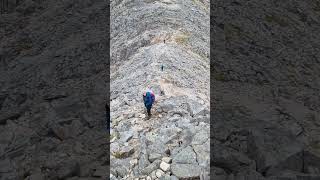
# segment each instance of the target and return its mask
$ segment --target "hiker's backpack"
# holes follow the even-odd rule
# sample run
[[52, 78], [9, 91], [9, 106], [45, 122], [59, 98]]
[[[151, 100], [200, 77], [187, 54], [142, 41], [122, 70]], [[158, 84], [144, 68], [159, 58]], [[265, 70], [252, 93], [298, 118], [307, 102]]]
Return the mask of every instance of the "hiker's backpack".
[[146, 106], [151, 106], [153, 104], [154, 100], [155, 100], [154, 95], [152, 92], [148, 91], [149, 92], [146, 92], [144, 100], [146, 102], [144, 102]]

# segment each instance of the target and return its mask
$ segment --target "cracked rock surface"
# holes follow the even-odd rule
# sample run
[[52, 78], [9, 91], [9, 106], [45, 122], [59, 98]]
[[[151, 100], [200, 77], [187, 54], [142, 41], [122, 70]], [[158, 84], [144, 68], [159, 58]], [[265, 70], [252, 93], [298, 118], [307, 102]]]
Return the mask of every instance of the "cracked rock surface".
[[[112, 177], [119, 179], [198, 179], [209, 178], [210, 167], [209, 162], [210, 146], [209, 89], [209, 1], [163, 0], [159, 1], [141, 0], [135, 1], [124, 0], [111, 2], [111, 102], [110, 106], [112, 123], [111, 137], [115, 137], [109, 146], [116, 151], [110, 156]], [[152, 109], [151, 119], [146, 116], [142, 95], [148, 86], [155, 92], [156, 101]], [[128, 156], [119, 156], [119, 149], [128, 145], [133, 148], [133, 153]], [[121, 161], [133, 162], [125, 170], [121, 165]], [[163, 64], [164, 70], [160, 71]]]
[[286, 179], [290, 180], [303, 179], [320, 179], [320, 168], [319, 164], [320, 156], [320, 136], [319, 115], [320, 109], [319, 92], [320, 88], [319, 79], [319, 57], [320, 38], [314, 34], [320, 30], [320, 16], [319, 1], [312, 0], [307, 2], [294, 0], [286, 1], [273, 1], [255, 0], [251, 1], [237, 0], [218, 1], [212, 1], [211, 16], [213, 38], [211, 42], [211, 54], [213, 69], [211, 76], [212, 101], [211, 122], [213, 133], [211, 139], [213, 150], [210, 164], [214, 166], [210, 176], [214, 179]]
[[25, 0], [15, 1], [7, 0], [2, 2], [9, 2], [10, 6], [5, 13], [0, 13], [0, 166], [0, 179], [5, 180], [30, 179], [93, 179], [107, 177], [108, 160], [106, 132], [104, 128], [106, 94], [107, 90], [106, 83], [108, 66], [107, 40], [108, 27], [106, 22], [108, 7], [107, 1], [101, 0], [83, 0], [79, 1], [67, 0], [60, 1], [52, 0]]

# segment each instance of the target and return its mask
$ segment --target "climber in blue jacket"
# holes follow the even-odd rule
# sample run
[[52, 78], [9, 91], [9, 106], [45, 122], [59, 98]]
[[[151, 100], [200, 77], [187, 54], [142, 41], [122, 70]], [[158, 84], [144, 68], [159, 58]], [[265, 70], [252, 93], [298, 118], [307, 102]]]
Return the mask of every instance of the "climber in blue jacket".
[[153, 104], [155, 100], [155, 96], [153, 92], [150, 89], [148, 90], [143, 94], [143, 98], [144, 104], [147, 110], [148, 115], [150, 118], [151, 114], [151, 109]]

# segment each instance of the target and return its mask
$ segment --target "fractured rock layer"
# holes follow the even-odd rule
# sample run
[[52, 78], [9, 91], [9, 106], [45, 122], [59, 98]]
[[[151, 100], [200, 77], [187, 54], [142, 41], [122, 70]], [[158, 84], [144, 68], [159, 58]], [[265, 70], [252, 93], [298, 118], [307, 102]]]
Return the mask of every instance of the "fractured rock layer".
[[52, 0], [22, 0], [8, 13], [0, 14], [0, 144], [0, 179], [89, 179], [95, 177], [100, 178], [108, 176], [107, 140], [105, 129], [103, 128], [105, 119], [106, 83], [108, 68], [107, 63], [108, 55], [107, 38], [108, 28], [107, 24], [108, 14], [108, 3], [103, 0], [83, 0], [79, 1], [67, 0], [60, 1]]
[[320, 109], [319, 92], [320, 88], [319, 79], [319, 55], [320, 39], [316, 35], [320, 28], [319, 1], [266, 1], [262, 0], [244, 1], [240, 0], [232, 1], [212, 1], [212, 10], [211, 17], [213, 38], [211, 42], [213, 70], [212, 77], [212, 103], [214, 103], [211, 113], [213, 133], [211, 165], [215, 166], [211, 175], [217, 179], [320, 179], [320, 167], [318, 163], [320, 159], [320, 135], [319, 116]]

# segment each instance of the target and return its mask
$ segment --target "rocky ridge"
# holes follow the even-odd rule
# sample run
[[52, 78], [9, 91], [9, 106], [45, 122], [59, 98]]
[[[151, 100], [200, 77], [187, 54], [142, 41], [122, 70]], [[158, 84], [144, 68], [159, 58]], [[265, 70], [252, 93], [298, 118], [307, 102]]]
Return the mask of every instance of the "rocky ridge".
[[[110, 153], [111, 179], [209, 179], [210, 166], [209, 161], [210, 146], [209, 87], [209, 1], [194, 1], [172, 0], [152, 1], [148, 0], [134, 1], [125, 0], [111, 2], [111, 102], [110, 106], [112, 123]], [[155, 92], [156, 100], [152, 110], [152, 116], [149, 120], [145, 114], [142, 95], [148, 86]], [[161, 65], [165, 67], [161, 72]]]

